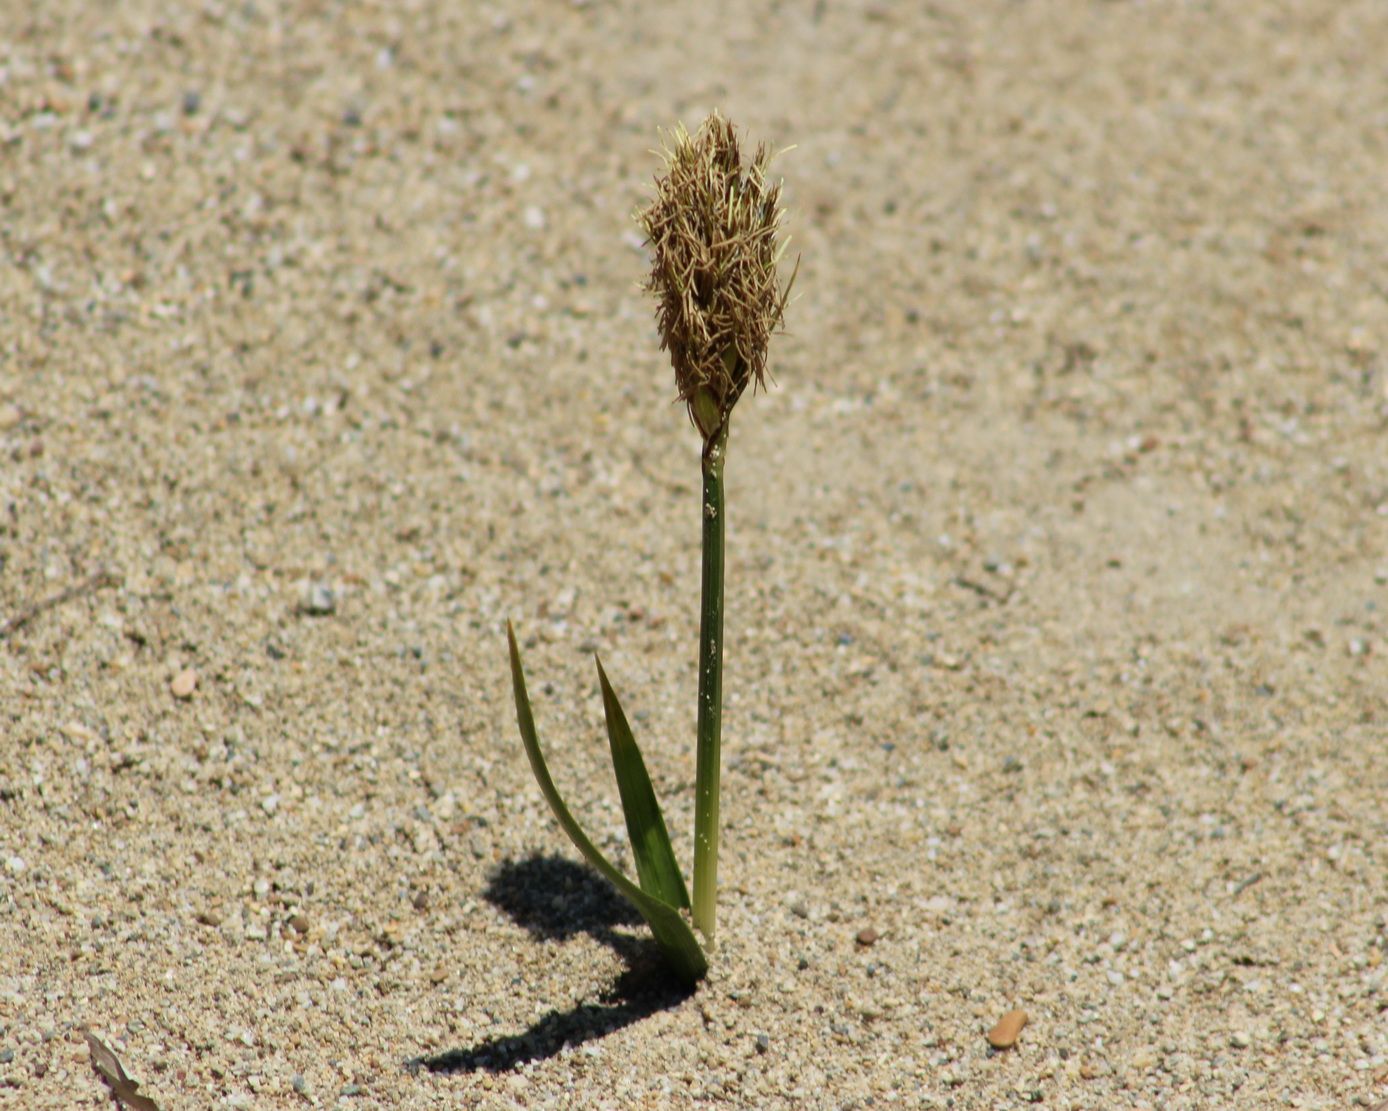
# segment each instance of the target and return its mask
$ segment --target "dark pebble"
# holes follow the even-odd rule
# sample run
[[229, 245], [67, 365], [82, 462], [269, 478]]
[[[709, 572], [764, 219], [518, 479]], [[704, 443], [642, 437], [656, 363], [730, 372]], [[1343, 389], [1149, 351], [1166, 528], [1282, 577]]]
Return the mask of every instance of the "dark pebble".
[[865, 947], [870, 947], [878, 940], [880, 935], [876, 929], [870, 926], [864, 928], [857, 933], [856, 940], [859, 945]]

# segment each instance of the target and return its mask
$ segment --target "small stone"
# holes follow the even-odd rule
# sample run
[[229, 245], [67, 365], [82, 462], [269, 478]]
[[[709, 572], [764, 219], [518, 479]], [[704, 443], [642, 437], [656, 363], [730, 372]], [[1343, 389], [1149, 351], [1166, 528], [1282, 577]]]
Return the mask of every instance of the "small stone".
[[7, 403], [0, 406], [0, 432], [7, 432], [19, 425], [23, 419], [23, 415], [20, 409], [13, 404]]
[[427, 910], [429, 906], [429, 896], [427, 891], [421, 890], [416, 892], [411, 901], [415, 909], [422, 911]]
[[1027, 1024], [1028, 1016], [1024, 1010], [1014, 1009], [1003, 1016], [988, 1034], [988, 1041], [994, 1049], [1007, 1049], [1014, 1046], [1023, 1028]]
[[1250, 1047], [1252, 1043], [1252, 1039], [1248, 1033], [1241, 1031], [1235, 1031], [1230, 1036], [1229, 1043], [1233, 1048], [1245, 1049]]
[[181, 700], [187, 700], [191, 697], [198, 683], [198, 674], [193, 668], [188, 668], [179, 672], [171, 681], [170, 690], [173, 696]]
[[307, 933], [310, 927], [309, 920], [306, 915], [301, 913], [293, 915], [289, 918], [288, 923], [289, 928], [294, 932], [301, 935]]
[[333, 614], [336, 608], [336, 597], [334, 591], [324, 583], [316, 582], [310, 582], [305, 585], [301, 606], [303, 612], [316, 616], [325, 616]]
[[14, 1060], [15, 1054], [14, 1050], [8, 1048], [0, 1052], [0, 1064], [6, 1064], [10, 1063]]
[[196, 917], [196, 921], [203, 925], [215, 928], [220, 926], [223, 921], [223, 917], [216, 909], [210, 909], [199, 913]]
[[295, 1091], [300, 1094], [304, 1094], [307, 1090], [307, 1085], [305, 1077], [301, 1074], [294, 1074], [291, 1079], [291, 1084]]
[[863, 947], [871, 947], [878, 940], [880, 935], [875, 928], [870, 926], [862, 929], [857, 933], [856, 938], [857, 944]]
[[768, 1052], [770, 1047], [770, 1040], [768, 1036], [764, 1034], [759, 1034], [756, 1038], [756, 1051], [760, 1054], [764, 1054]]
[[271, 794], [261, 800], [260, 805], [267, 816], [273, 816], [277, 810], [281, 800], [279, 794]]
[[448, 979], [449, 973], [447, 968], [440, 966], [433, 971], [430, 975], [431, 983], [438, 984], [442, 983]]

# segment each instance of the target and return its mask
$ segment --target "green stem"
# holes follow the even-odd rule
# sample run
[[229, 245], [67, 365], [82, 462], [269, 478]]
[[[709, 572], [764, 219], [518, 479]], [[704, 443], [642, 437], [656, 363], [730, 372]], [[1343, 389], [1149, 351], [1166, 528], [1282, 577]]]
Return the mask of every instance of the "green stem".
[[720, 836], [719, 807], [721, 763], [722, 657], [724, 590], [724, 494], [723, 471], [728, 441], [728, 422], [725, 418], [716, 434], [705, 445], [702, 462], [703, 480], [702, 580], [697, 728], [695, 830], [692, 913], [694, 924], [712, 947], [716, 925], [717, 866]]

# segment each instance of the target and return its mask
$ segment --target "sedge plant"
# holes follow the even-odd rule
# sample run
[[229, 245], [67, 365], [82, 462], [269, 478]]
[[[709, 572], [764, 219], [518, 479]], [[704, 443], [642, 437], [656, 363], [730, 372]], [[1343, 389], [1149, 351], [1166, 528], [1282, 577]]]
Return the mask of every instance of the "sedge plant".
[[724, 477], [732, 410], [749, 384], [764, 387], [770, 336], [779, 328], [795, 272], [783, 290], [776, 274], [788, 241], [781, 238], [781, 183], [768, 177], [771, 155], [764, 144], [744, 163], [735, 128], [715, 111], [692, 136], [679, 126], [664, 148], [665, 172], [656, 179], [654, 200], [636, 214], [652, 253], [652, 267], [644, 288], [655, 295], [662, 349], [671, 357], [678, 395], [702, 441], [702, 568], [698, 668], [694, 853], [691, 898], [674, 855], [664, 817], [633, 733], [599, 658], [597, 668], [612, 759], [637, 872], [635, 883], [609, 862], [584, 833], [558, 792], [539, 746], [514, 629], [508, 621], [510, 660], [519, 727], [533, 772], [559, 824], [587, 860], [637, 906], [674, 971], [690, 985], [706, 975], [707, 958], [693, 931], [697, 928], [710, 952], [715, 944], [720, 795], [725, 512]]

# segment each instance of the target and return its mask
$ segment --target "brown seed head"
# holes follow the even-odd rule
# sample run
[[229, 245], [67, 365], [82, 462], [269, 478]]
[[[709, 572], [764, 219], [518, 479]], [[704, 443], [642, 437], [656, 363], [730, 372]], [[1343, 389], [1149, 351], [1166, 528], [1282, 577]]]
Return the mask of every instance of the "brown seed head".
[[744, 167], [734, 127], [715, 111], [692, 137], [680, 125], [663, 152], [667, 172], [655, 180], [656, 198], [636, 215], [653, 251], [653, 265], [645, 287], [658, 297], [657, 320], [664, 350], [668, 350], [675, 372], [678, 395], [707, 443], [716, 435], [749, 381], [764, 387], [768, 342], [780, 324], [794, 275], [784, 291], [778, 287], [777, 265], [786, 247], [777, 234], [785, 212], [780, 203], [781, 184], [766, 177], [771, 157], [765, 146], [760, 144], [752, 161]]

